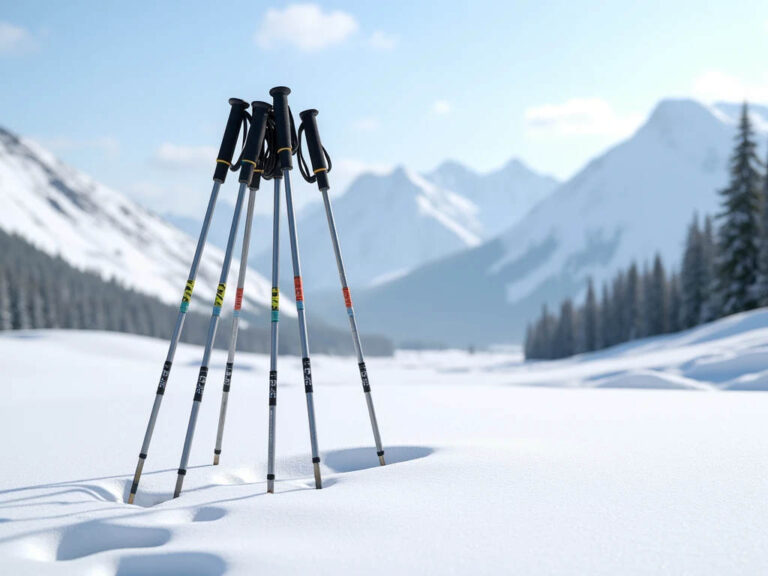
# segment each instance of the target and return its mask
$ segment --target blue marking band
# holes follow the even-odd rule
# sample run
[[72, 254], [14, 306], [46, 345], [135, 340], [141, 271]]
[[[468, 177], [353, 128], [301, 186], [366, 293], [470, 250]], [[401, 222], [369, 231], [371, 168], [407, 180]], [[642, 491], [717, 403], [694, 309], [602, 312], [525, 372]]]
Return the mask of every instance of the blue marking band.
[[188, 309], [189, 305], [189, 302], [182, 302], [180, 307], [180, 311], [185, 313]]
[[233, 317], [235, 318], [240, 316], [240, 311], [241, 310], [237, 309], [233, 311]]
[[274, 322], [278, 322], [279, 320], [279, 311], [275, 310], [271, 311], [271, 321]]
[[297, 310], [304, 310], [304, 305], [303, 301], [297, 301], [296, 304]]
[[213, 311], [213, 316], [220, 316], [221, 312], [221, 307], [217, 306], [214, 306]]
[[345, 310], [347, 310], [347, 314], [351, 317], [352, 316], [354, 316], [354, 311], [352, 307], [350, 307]]

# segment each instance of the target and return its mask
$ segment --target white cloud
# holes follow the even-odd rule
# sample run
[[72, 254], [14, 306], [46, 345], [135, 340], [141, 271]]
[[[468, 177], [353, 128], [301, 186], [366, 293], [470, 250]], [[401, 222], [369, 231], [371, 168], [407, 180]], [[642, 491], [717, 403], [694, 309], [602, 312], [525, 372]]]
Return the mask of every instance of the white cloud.
[[354, 121], [353, 126], [354, 130], [361, 132], [371, 132], [377, 130], [380, 126], [380, 122], [378, 118], [374, 117], [364, 117]]
[[376, 31], [369, 37], [369, 45], [375, 49], [382, 51], [391, 51], [395, 49], [399, 41], [398, 37], [381, 31]]
[[705, 72], [693, 80], [692, 91], [694, 97], [705, 102], [727, 101], [732, 102], [740, 102], [745, 100], [764, 103], [768, 102], [768, 82], [765, 78], [761, 81], [746, 81], [736, 76], [728, 74], [719, 70], [712, 69]]
[[317, 4], [292, 4], [283, 9], [268, 9], [255, 36], [256, 43], [263, 48], [271, 48], [281, 45], [291, 45], [303, 51], [315, 51], [344, 41], [357, 31], [359, 26], [356, 20], [352, 15], [340, 10], [325, 12]]
[[119, 153], [120, 147], [118, 140], [113, 137], [107, 136], [91, 139], [54, 138], [53, 139], [43, 138], [38, 139], [46, 147], [58, 153], [76, 150], [94, 150], [110, 156], [115, 156]]
[[604, 135], [621, 137], [631, 133], [642, 123], [642, 114], [630, 114], [624, 115], [617, 113], [608, 102], [597, 98], [581, 98], [568, 100], [561, 104], [551, 104], [527, 108], [524, 113], [524, 119], [529, 128], [537, 132], [551, 132], [568, 135]]
[[14, 53], [29, 47], [32, 43], [32, 39], [30, 34], [27, 29], [6, 22], [0, 21], [0, 55], [9, 54]]
[[440, 115], [444, 115], [449, 113], [452, 109], [451, 105], [448, 101], [444, 100], [438, 100], [434, 102], [432, 109], [433, 113]]
[[163, 143], [155, 152], [153, 156], [154, 162], [161, 167], [171, 169], [185, 169], [194, 168], [202, 166], [209, 167], [213, 166], [216, 158], [217, 152], [215, 148], [207, 146], [181, 146], [169, 143]]

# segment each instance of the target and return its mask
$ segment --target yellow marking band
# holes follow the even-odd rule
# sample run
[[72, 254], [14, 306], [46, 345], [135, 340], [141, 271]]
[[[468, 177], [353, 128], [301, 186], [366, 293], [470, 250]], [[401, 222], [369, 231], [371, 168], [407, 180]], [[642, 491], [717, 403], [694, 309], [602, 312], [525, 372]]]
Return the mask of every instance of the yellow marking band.
[[183, 295], [182, 302], [190, 302], [195, 283], [195, 280], [188, 280], [185, 287]]
[[248, 163], [254, 165], [252, 166], [256, 166], [258, 162], [247, 159], [242, 159], [242, 162]]
[[277, 150], [277, 152], [278, 154], [282, 152], [283, 151], [292, 151], [292, 148], [290, 147], [285, 147]]
[[262, 169], [254, 169], [254, 173], [259, 173], [261, 174], [265, 171]]
[[221, 307], [223, 303], [225, 293], [226, 285], [225, 283], [220, 283], [217, 288], [214, 306]]
[[221, 163], [227, 165], [227, 166], [231, 166], [231, 163], [225, 160], [219, 159], [216, 160], [217, 163]]
[[319, 168], [313, 171], [314, 174], [319, 174], [317, 173], [321, 172], [327, 171], [327, 168]]
[[271, 308], [274, 312], [275, 311], [279, 309], [279, 289], [275, 288], [272, 289], [271, 304]]

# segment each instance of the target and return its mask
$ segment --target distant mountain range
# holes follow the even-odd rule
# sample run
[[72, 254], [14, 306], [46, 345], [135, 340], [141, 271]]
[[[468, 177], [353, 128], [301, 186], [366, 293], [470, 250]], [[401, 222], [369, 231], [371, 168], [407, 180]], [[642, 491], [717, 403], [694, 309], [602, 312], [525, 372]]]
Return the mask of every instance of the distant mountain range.
[[[487, 174], [479, 174], [456, 162], [447, 162], [428, 174], [422, 175], [401, 166], [386, 174], [363, 174], [352, 183], [344, 195], [332, 201], [350, 282], [355, 287], [372, 286], [402, 275], [426, 263], [467, 248], [477, 246], [520, 220], [532, 207], [557, 187], [557, 180], [536, 173], [516, 159], [498, 170]], [[338, 287], [338, 278], [324, 209], [321, 203], [307, 205], [297, 218], [303, 277], [309, 293]], [[271, 216], [258, 215], [255, 220], [251, 265], [264, 275], [269, 275], [271, 268]], [[282, 230], [282, 278], [292, 277], [288, 247], [287, 229], [283, 219]], [[190, 233], [200, 228], [200, 220], [168, 215], [170, 221]], [[226, 242], [228, 227], [223, 218], [220, 228], [212, 230], [211, 240], [221, 246]], [[272, 209], [272, 182], [263, 185], [258, 201]]]
[[[709, 107], [690, 100], [666, 100], [659, 103], [645, 124], [631, 137], [587, 164], [582, 170], [535, 206], [525, 218], [492, 240], [425, 265], [395, 280], [357, 293], [360, 322], [367, 329], [388, 334], [399, 341], [424, 340], [462, 346], [520, 340], [527, 322], [539, 313], [543, 303], [557, 304], [562, 298], [582, 296], [588, 276], [600, 283], [633, 260], [643, 263], [659, 252], [669, 266], [678, 266], [687, 226], [695, 212], [712, 215], [719, 211], [718, 191], [726, 185], [728, 163], [740, 107], [728, 104]], [[764, 159], [765, 130], [768, 125], [768, 108], [752, 107]], [[343, 314], [332, 318], [336, 322], [344, 322]]]

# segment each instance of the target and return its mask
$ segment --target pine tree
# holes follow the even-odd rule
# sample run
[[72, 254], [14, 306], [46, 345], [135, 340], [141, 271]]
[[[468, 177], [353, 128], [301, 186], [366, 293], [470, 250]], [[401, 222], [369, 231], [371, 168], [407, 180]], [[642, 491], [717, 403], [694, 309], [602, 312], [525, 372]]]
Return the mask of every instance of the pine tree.
[[601, 348], [606, 348], [612, 346], [615, 342], [613, 336], [612, 308], [610, 295], [607, 283], [603, 283], [601, 297], [601, 302], [599, 318], [600, 336]]
[[666, 275], [660, 255], [658, 253], [654, 259], [653, 269], [650, 275], [650, 283], [648, 295], [648, 308], [646, 312], [649, 322], [649, 326], [648, 335], [652, 336], [662, 334], [668, 332], [668, 299]]
[[766, 161], [766, 172], [763, 178], [763, 182], [761, 200], [761, 224], [760, 247], [758, 268], [759, 272], [757, 288], [757, 293], [758, 301], [761, 306], [768, 306], [768, 158]]
[[10, 302], [10, 289], [8, 279], [4, 269], [0, 267], [0, 331], [3, 331], [12, 329], [11, 305]]
[[626, 282], [625, 306], [626, 316], [625, 324], [626, 336], [625, 340], [632, 340], [641, 337], [643, 320], [642, 313], [642, 296], [641, 285], [637, 265], [633, 261], [627, 273]]
[[722, 299], [717, 278], [717, 245], [715, 239], [715, 235], [714, 228], [711, 216], [706, 216], [702, 234], [702, 255], [703, 261], [702, 270], [705, 275], [701, 282], [706, 288], [705, 296], [702, 304], [702, 308], [699, 323], [709, 322], [722, 316]]
[[673, 273], [670, 278], [668, 286], [669, 313], [668, 316], [668, 331], [673, 333], [683, 329], [682, 320], [682, 301], [679, 278], [677, 274]]
[[588, 279], [587, 293], [583, 311], [583, 334], [584, 350], [590, 352], [598, 349], [599, 344], [598, 339], [598, 308], [592, 278]]
[[682, 265], [681, 276], [682, 308], [681, 319], [683, 327], [688, 328], [698, 325], [701, 320], [702, 312], [709, 288], [709, 272], [706, 268], [704, 249], [705, 249], [703, 233], [699, 227], [698, 216], [694, 216], [693, 220], [689, 226]]
[[718, 279], [723, 301], [723, 314], [730, 314], [755, 308], [758, 304], [757, 296], [760, 226], [760, 185], [759, 160], [756, 154], [756, 146], [746, 102], [743, 107], [734, 151], [731, 158], [729, 186], [721, 192], [723, 212], [719, 215], [722, 220], [719, 238], [720, 250], [718, 268]]
[[556, 331], [555, 346], [555, 357], [559, 358], [572, 356], [576, 351], [576, 342], [575, 321], [573, 304], [571, 300], [567, 299], [562, 303]]

